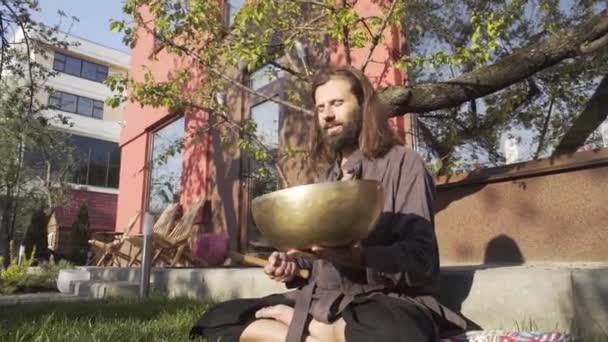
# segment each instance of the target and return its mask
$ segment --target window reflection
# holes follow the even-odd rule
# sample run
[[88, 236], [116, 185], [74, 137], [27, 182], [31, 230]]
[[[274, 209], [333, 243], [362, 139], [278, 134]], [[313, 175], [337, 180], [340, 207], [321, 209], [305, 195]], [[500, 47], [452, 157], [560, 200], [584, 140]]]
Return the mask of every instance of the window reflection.
[[148, 207], [150, 212], [158, 214], [162, 212], [169, 204], [178, 201], [180, 193], [182, 189], [181, 183], [182, 165], [181, 144], [183, 140], [185, 125], [185, 120], [183, 116], [178, 119], [165, 126], [153, 133], [152, 140], [152, 147], [150, 165], [151, 164]]

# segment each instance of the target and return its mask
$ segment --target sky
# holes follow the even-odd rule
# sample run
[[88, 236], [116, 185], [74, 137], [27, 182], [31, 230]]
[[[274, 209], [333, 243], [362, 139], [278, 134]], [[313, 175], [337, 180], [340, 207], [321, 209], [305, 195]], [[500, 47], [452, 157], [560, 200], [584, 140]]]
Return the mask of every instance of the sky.
[[[75, 35], [118, 50], [129, 52], [129, 48], [122, 43], [122, 33], [112, 33], [109, 28], [111, 19], [124, 19], [127, 17], [121, 12], [122, 4], [122, 0], [39, 0], [40, 12], [34, 14], [34, 19], [43, 23], [49, 26], [53, 26], [59, 24], [61, 19], [60, 30], [67, 31], [71, 22], [70, 16], [78, 18], [79, 22], [75, 22], [70, 32]], [[64, 11], [69, 18], [61, 18], [57, 12], [59, 10]]]

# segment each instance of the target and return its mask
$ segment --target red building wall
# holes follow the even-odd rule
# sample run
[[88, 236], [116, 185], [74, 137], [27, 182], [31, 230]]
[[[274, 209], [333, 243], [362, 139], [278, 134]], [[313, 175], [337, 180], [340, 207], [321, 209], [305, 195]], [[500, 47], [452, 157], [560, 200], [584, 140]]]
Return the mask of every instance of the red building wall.
[[[148, 175], [145, 169], [148, 156], [152, 133], [157, 129], [172, 120], [169, 110], [165, 108], [142, 107], [135, 103], [127, 103], [123, 116], [126, 123], [122, 130], [120, 139], [121, 163], [116, 229], [121, 232], [134, 215], [139, 211], [145, 210], [147, 205], [147, 187]], [[131, 52], [130, 76], [137, 80], [142, 81], [147, 70], [151, 71], [156, 80], [165, 80], [171, 77], [171, 71], [186, 61], [182, 61], [162, 51], [157, 55], [157, 59], [153, 61], [149, 58], [155, 47], [154, 37], [140, 30], [140, 35], [136, 46]], [[188, 177], [182, 177], [182, 186], [184, 190], [180, 200], [185, 206], [198, 197], [206, 195], [208, 176], [208, 149], [205, 143], [194, 144], [187, 139], [183, 153], [184, 167], [184, 174], [188, 169]], [[207, 120], [206, 113], [201, 112], [185, 113], [187, 132], [194, 130]], [[142, 220], [140, 216], [134, 229], [141, 229]], [[144, 10], [143, 16], [148, 19], [152, 19], [151, 15]]]
[[69, 203], [57, 208], [55, 212], [58, 225], [62, 227], [69, 227], [73, 224], [77, 217], [79, 209], [83, 205], [87, 206], [91, 230], [102, 230], [113, 231], [116, 224], [116, 211], [118, 195], [82, 190], [69, 190], [66, 194], [69, 199]]

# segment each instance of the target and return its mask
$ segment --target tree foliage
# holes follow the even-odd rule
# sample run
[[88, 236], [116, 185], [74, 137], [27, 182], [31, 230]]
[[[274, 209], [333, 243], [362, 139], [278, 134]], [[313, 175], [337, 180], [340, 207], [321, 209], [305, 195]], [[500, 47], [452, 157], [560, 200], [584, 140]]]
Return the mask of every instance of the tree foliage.
[[77, 217], [71, 226], [70, 235], [70, 243], [68, 251], [67, 259], [76, 265], [85, 265], [87, 259], [89, 232], [90, 225], [89, 220], [88, 209], [86, 205], [82, 205], [79, 210]]
[[69, 175], [71, 155], [69, 146], [66, 142], [66, 135], [51, 127], [69, 125], [68, 118], [43, 111], [49, 108], [41, 95], [52, 90], [46, 86], [46, 81], [56, 74], [38, 61], [47, 54], [48, 48], [65, 48], [69, 46], [58, 34], [58, 27], [50, 28], [34, 21], [31, 16], [33, 12], [38, 11], [37, 1], [15, 0], [1, 0], [0, 5], [0, 201], [0, 249], [4, 254], [7, 262], [8, 243], [15, 238], [18, 229], [22, 229], [29, 223], [22, 220], [42, 205], [48, 210], [60, 202], [63, 197], [63, 184]]
[[35, 257], [38, 259], [47, 259], [49, 255], [48, 244], [47, 230], [48, 218], [47, 214], [43, 208], [39, 208], [33, 212], [30, 219], [30, 223], [26, 231], [24, 239], [25, 241], [25, 251], [29, 256], [35, 250]]
[[[248, 1], [227, 25], [224, 10], [214, 1], [164, 0], [125, 0], [123, 10], [133, 18], [133, 22], [113, 21], [111, 30], [123, 32], [127, 45], [136, 46], [139, 39], [155, 39], [155, 48], [150, 55], [151, 61], [160, 53], [168, 53], [179, 60], [169, 77], [159, 76], [149, 69], [140, 79], [111, 78], [109, 85], [120, 94], [108, 101], [115, 105], [127, 99], [148, 106], [208, 111], [213, 118], [201, 134], [224, 127], [223, 141], [237, 145], [257, 160], [280, 159], [299, 148], [292, 146], [282, 146], [278, 154], [269, 153], [256, 134], [256, 126], [250, 119], [236, 120], [225, 113], [229, 111], [219, 95], [232, 88], [237, 93], [277, 102], [286, 109], [311, 115], [306, 99], [310, 77], [327, 59], [328, 50], [338, 47], [344, 51], [344, 63], [352, 63], [363, 70], [374, 62], [400, 69], [409, 76], [409, 84], [380, 91], [390, 115], [417, 113], [419, 131], [424, 151], [441, 161], [438, 171], [444, 173], [469, 168], [480, 160], [490, 165], [504, 163], [504, 157], [498, 146], [505, 135], [524, 130], [533, 137], [531, 144], [534, 159], [548, 154], [580, 112], [607, 68], [605, 43], [608, 32], [608, 19], [605, 2], [591, 0], [568, 3], [556, 0], [487, 0], [483, 1], [413, 0], [374, 2], [380, 9], [375, 13], [364, 13], [358, 10], [356, 0], [296, 0], [282, 1], [260, 0]], [[280, 97], [254, 89], [247, 81], [254, 71], [268, 64], [290, 79], [289, 88]], [[390, 61], [374, 60], [374, 51], [384, 39], [386, 31], [392, 28], [400, 30], [407, 36], [408, 51], [394, 51]], [[368, 50], [365, 60], [353, 61], [353, 51]], [[285, 181], [278, 162], [277, 175]]]

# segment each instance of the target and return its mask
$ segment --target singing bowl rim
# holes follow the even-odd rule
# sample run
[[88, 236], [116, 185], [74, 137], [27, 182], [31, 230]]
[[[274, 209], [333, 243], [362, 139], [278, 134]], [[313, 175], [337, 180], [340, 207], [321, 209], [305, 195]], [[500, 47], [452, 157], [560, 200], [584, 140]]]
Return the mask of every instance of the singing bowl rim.
[[[254, 221], [261, 233], [268, 238], [269, 242], [279, 248], [283, 247], [272, 238], [274, 234], [273, 229], [265, 229], [259, 226], [260, 222], [256, 222], [258, 217], [258, 210], [264, 203], [276, 201], [279, 198], [287, 199], [286, 193], [290, 192], [309, 191], [308, 187], [322, 193], [324, 189], [329, 190], [333, 188], [371, 187], [377, 190], [376, 198], [380, 201], [371, 206], [374, 210], [370, 211], [369, 225], [365, 230], [365, 234], [368, 235], [372, 232], [383, 210], [384, 204], [384, 191], [379, 181], [373, 180], [348, 180], [346, 181], [334, 181], [300, 185], [275, 191], [259, 196], [252, 200], [251, 204], [251, 208]], [[292, 244], [297, 246], [297, 243]]]
[[322, 188], [345, 187], [351, 187], [357, 184], [375, 184], [377, 188], [382, 192], [381, 183], [375, 180], [347, 180], [343, 181], [334, 181], [315, 183], [301, 185], [295, 186], [273, 191], [263, 195], [258, 196], [251, 201], [251, 208], [253, 212], [254, 208], [259, 202], [271, 200], [276, 197], [279, 197], [283, 195], [288, 192], [292, 192], [303, 189], [308, 188]]

